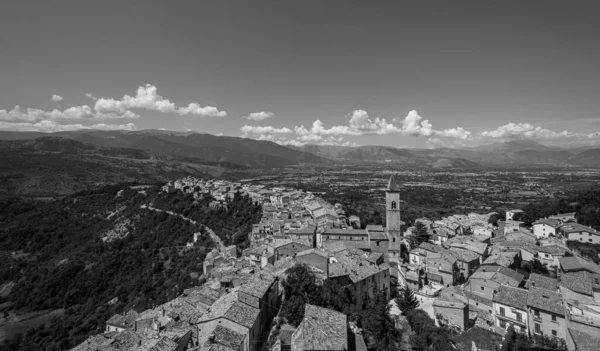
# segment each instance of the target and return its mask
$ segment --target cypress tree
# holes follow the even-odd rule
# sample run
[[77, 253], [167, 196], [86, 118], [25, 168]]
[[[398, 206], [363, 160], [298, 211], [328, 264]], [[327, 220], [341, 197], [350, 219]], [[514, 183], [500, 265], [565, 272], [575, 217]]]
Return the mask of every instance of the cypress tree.
[[399, 296], [395, 300], [398, 307], [401, 311], [403, 315], [407, 315], [408, 312], [418, 307], [420, 304], [413, 291], [407, 286]]

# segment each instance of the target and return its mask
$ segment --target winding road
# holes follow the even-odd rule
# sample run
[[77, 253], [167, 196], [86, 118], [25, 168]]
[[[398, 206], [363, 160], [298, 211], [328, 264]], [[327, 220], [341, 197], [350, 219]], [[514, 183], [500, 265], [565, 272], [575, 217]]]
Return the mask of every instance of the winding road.
[[[149, 210], [157, 212], [164, 212], [168, 214], [173, 216], [177, 216], [182, 219], [187, 221], [192, 224], [197, 226], [202, 224], [199, 224], [195, 221], [189, 218], [184, 216], [181, 214], [170, 211], [166, 211], [145, 204], [140, 206], [140, 208]], [[224, 252], [225, 247], [221, 239], [217, 236], [213, 230], [204, 225], [204, 227], [213, 241], [218, 245], [219, 251]], [[201, 233], [193, 233], [197, 234], [201, 235]]]

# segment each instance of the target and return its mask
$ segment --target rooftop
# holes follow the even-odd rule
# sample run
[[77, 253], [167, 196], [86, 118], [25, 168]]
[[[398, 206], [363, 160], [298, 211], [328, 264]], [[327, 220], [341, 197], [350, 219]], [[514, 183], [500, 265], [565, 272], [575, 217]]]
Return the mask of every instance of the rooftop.
[[598, 346], [600, 343], [600, 338], [594, 336], [577, 330], [572, 328], [567, 328], [571, 336], [576, 348], [576, 350], [581, 351], [594, 351], [598, 350]]
[[528, 294], [527, 290], [509, 286], [501, 285], [498, 290], [498, 291], [494, 296], [492, 300], [493, 302], [497, 302], [508, 306], [517, 308], [522, 310], [526, 310], [526, 306]]
[[566, 288], [572, 291], [583, 294], [593, 296], [592, 283], [592, 275], [585, 271], [582, 272], [566, 273], [561, 276], [560, 284]]
[[332, 310], [308, 304], [305, 304], [305, 314], [303, 322], [303, 328], [304, 350], [348, 350], [347, 331], [347, 320], [345, 314]]
[[556, 292], [558, 288], [558, 283], [557, 279], [552, 278], [541, 275], [535, 273], [531, 273], [527, 282], [525, 288], [529, 289], [535, 287], [545, 289], [551, 291]]
[[586, 270], [595, 273], [600, 274], [600, 267], [593, 263], [587, 261], [579, 257], [572, 256], [570, 257], [563, 257], [559, 259], [559, 263], [563, 271], [569, 271]]
[[558, 293], [536, 287], [532, 287], [529, 291], [527, 298], [527, 306], [529, 306], [541, 310], [553, 313], [561, 316], [565, 316], [564, 308], [563, 308], [561, 295]]
[[214, 335], [214, 342], [233, 349], [239, 350], [241, 346], [245, 339], [245, 335], [236, 332], [232, 330], [221, 325], [217, 325], [214, 330], [212, 334]]

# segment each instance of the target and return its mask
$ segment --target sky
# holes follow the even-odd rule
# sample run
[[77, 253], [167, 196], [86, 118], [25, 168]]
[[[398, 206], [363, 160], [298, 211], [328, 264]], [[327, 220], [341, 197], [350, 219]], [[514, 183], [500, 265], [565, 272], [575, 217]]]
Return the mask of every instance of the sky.
[[416, 148], [465, 147], [524, 138], [556, 146], [600, 145], [600, 3], [595, 1], [479, 1], [310, 1], [98, 1], [76, 0], [46, 1], [8, 0], [0, 14], [0, 130], [42, 131], [47, 132], [81, 129], [161, 129], [202, 132], [275, 141], [282, 144], [379, 145]]

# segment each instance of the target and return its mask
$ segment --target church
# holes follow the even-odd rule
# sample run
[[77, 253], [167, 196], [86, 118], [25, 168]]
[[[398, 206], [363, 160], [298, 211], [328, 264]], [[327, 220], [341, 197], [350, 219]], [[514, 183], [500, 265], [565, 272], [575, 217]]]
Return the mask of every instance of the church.
[[389, 179], [388, 184], [385, 190], [386, 194], [386, 227], [379, 225], [367, 225], [365, 229], [326, 229], [320, 234], [321, 238], [321, 242], [324, 247], [341, 243], [345, 246], [360, 249], [367, 252], [376, 253], [381, 253], [381, 257], [384, 262], [393, 263], [397, 263], [402, 260], [400, 255], [403, 238], [401, 228], [402, 224], [400, 206], [400, 186], [396, 176], [392, 174]]

